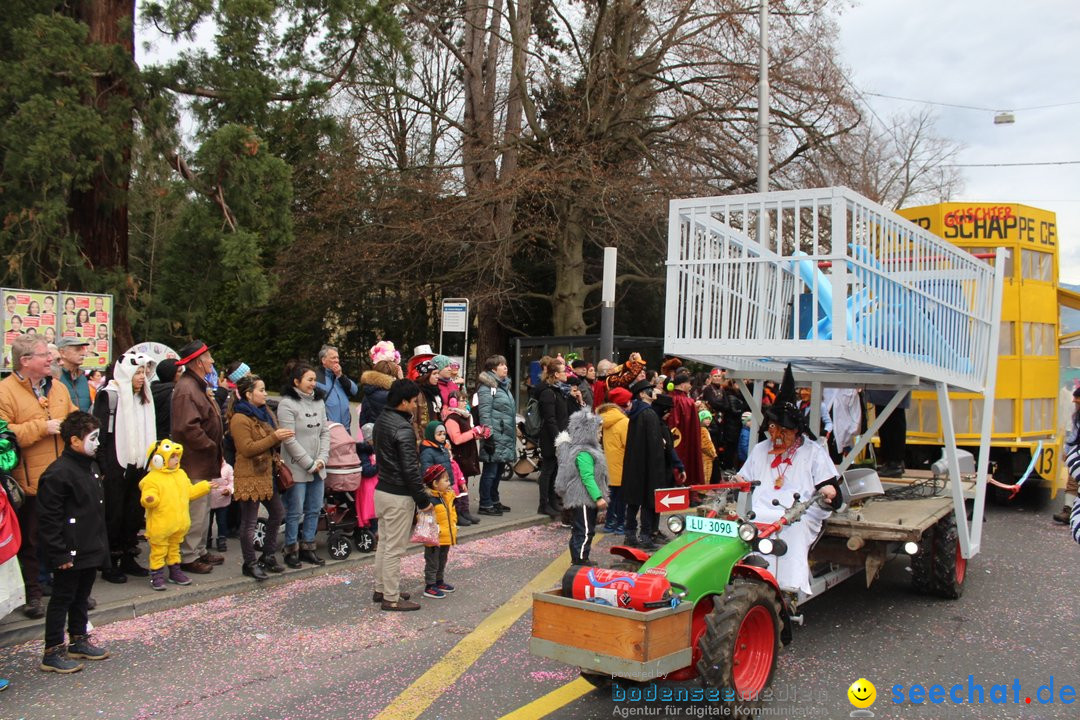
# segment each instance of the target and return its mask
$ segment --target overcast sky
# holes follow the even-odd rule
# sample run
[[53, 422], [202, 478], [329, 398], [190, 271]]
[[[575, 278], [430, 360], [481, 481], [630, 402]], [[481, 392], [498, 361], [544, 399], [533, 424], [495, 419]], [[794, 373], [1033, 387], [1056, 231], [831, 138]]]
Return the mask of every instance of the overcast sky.
[[[1015, 125], [994, 125], [992, 112], [935, 106], [939, 133], [965, 144], [959, 163], [1080, 162], [1080, 8], [1076, 0], [863, 0], [841, 14], [841, 53], [852, 83], [861, 91], [1015, 112]], [[958, 200], [1023, 203], [1056, 212], [1061, 243], [1060, 277], [1063, 282], [1080, 283], [1080, 164], [1025, 167], [964, 168], [965, 188]], [[866, 96], [868, 103], [881, 116], [922, 107], [918, 104]], [[1065, 103], [1075, 104], [1055, 108], [1023, 109]]]

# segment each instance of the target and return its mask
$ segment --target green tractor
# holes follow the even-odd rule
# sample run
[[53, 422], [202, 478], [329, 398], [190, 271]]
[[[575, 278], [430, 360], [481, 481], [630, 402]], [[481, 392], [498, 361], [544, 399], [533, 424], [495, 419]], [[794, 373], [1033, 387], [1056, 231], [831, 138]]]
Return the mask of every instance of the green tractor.
[[614, 680], [637, 682], [653, 680], [686, 681], [696, 678], [719, 694], [712, 699], [740, 705], [754, 705], [771, 681], [780, 647], [792, 641], [792, 600], [779, 587], [764, 559], [755, 553], [780, 556], [786, 552], [786, 544], [776, 536], [783, 526], [797, 521], [818, 497], [796, 502], [776, 523], [760, 524], [740, 518], [729, 500], [732, 491], [750, 492], [751, 482], [733, 482], [658, 492], [658, 508], [662, 493], [700, 493], [704, 501], [689, 514], [668, 516], [668, 526], [677, 536], [650, 556], [640, 549], [618, 546], [611, 551], [623, 558], [614, 568], [572, 567], [564, 577], [561, 589], [535, 595], [532, 653], [579, 665], [584, 679], [600, 687]]

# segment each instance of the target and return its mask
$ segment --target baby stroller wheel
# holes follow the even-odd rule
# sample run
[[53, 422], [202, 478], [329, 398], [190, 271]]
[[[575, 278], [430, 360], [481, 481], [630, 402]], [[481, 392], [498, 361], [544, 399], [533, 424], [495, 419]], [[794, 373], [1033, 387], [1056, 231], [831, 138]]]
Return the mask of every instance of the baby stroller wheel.
[[343, 533], [339, 531], [334, 531], [329, 534], [327, 540], [327, 551], [330, 557], [335, 560], [343, 560], [348, 558], [352, 551], [352, 546], [348, 537]]
[[262, 551], [265, 545], [267, 530], [267, 519], [261, 517], [257, 519], [253, 536], [253, 546], [256, 551]]
[[372, 552], [375, 548], [376, 539], [374, 533], [367, 528], [359, 527], [354, 530], [353, 539], [357, 550], [362, 553], [367, 553]]

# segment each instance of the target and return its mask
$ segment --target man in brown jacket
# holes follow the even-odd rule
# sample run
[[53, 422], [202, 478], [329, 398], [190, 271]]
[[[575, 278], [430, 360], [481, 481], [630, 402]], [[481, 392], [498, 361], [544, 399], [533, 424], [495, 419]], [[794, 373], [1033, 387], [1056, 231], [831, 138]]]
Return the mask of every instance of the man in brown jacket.
[[[180, 443], [184, 449], [180, 464], [192, 483], [220, 478], [223, 459], [223, 424], [219, 408], [211, 396], [205, 377], [213, 367], [213, 359], [207, 345], [197, 339], [180, 349], [177, 364], [185, 367], [185, 371], [177, 380], [172, 394], [170, 438]], [[223, 564], [223, 556], [210, 553], [205, 546], [209, 517], [210, 499], [208, 495], [192, 501], [190, 505], [191, 527], [181, 546], [181, 568], [187, 572], [206, 574], [212, 571], [212, 566]]]
[[65, 445], [59, 436], [59, 426], [68, 414], [78, 409], [72, 404], [67, 387], [51, 376], [52, 355], [45, 340], [34, 335], [21, 335], [12, 343], [11, 366], [16, 370], [0, 382], [0, 418], [4, 419], [16, 436], [20, 451], [20, 462], [12, 474], [26, 496], [18, 515], [22, 536], [22, 542], [18, 555], [25, 585], [26, 603], [22, 613], [34, 620], [43, 617], [42, 588], [38, 580], [39, 572], [36, 497], [39, 478], [44, 471], [63, 451]]

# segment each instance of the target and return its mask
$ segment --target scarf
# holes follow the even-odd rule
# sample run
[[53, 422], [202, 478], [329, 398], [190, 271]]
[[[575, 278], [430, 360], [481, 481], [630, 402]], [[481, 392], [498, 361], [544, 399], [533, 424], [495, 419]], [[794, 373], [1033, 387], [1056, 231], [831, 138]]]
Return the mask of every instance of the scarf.
[[563, 382], [557, 382], [552, 385], [561, 392], [564, 397], [569, 397], [570, 395], [571, 387], [569, 383]]
[[271, 428], [276, 429], [276, 424], [266, 405], [256, 407], [245, 400], [240, 400], [235, 402], [233, 409], [234, 411], [254, 418], [270, 426]]
[[131, 380], [137, 367], [123, 362], [117, 362], [114, 371], [114, 379], [105, 387], [105, 392], [115, 393], [117, 397], [116, 410], [113, 430], [115, 456], [120, 466], [125, 468], [130, 465], [140, 467], [144, 466], [148, 450], [156, 441], [156, 422], [155, 409], [149, 381], [145, 383], [141, 392], [143, 398], [137, 399], [133, 392]]

